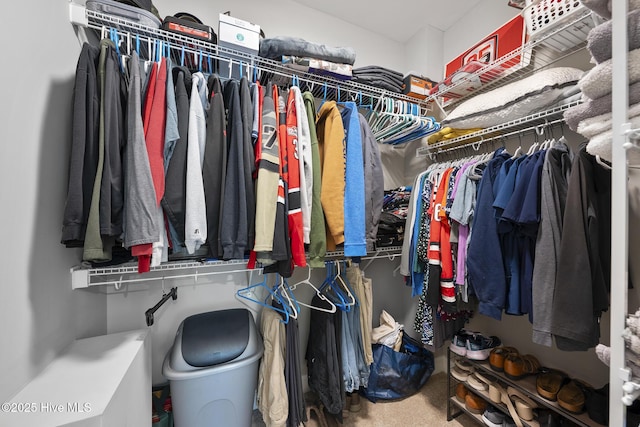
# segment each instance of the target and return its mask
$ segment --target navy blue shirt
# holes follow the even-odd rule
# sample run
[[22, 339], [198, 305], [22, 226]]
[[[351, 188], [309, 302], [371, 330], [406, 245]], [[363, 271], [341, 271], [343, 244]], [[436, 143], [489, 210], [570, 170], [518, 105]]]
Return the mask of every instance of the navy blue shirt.
[[467, 271], [469, 284], [479, 300], [479, 312], [490, 317], [500, 320], [505, 303], [506, 291], [506, 284], [503, 266], [502, 253], [497, 231], [497, 223], [494, 213], [493, 204], [495, 197], [493, 185], [502, 165], [511, 156], [501, 148], [495, 152], [494, 158], [487, 165], [478, 186], [478, 191], [473, 228], [470, 239], [467, 260]]

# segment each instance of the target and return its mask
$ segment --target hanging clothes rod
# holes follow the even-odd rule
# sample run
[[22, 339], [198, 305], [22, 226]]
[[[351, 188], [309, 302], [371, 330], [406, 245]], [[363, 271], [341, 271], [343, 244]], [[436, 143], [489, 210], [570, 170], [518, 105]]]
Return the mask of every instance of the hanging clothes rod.
[[[387, 97], [404, 101], [419, 106], [422, 115], [426, 115], [431, 109], [431, 104], [403, 94], [390, 92], [384, 89], [366, 85], [348, 80], [342, 80], [329, 76], [319, 75], [289, 68], [279, 62], [245, 52], [239, 51], [179, 34], [143, 25], [123, 18], [86, 9], [86, 7], [70, 2], [70, 21], [76, 26], [95, 30], [99, 33], [114, 28], [121, 39], [121, 49], [125, 52], [131, 52], [138, 47], [143, 53], [154, 48], [153, 44], [159, 41], [163, 42], [164, 49], [169, 49], [173, 54], [175, 58], [181, 58], [183, 52], [191, 57], [206, 60], [224, 61], [251, 67], [266, 73], [272, 73], [290, 79], [294, 77], [306, 84], [308, 88], [322, 87], [322, 91], [335, 98], [339, 92], [342, 101], [362, 99], [362, 103], [375, 105], [380, 98]], [[149, 59], [147, 55], [143, 58]]]
[[482, 135], [478, 141], [473, 141], [457, 146], [441, 150], [431, 151], [427, 151], [427, 156], [433, 161], [437, 155], [458, 150], [465, 148], [472, 147], [474, 151], [478, 151], [483, 143], [489, 142], [500, 139], [505, 139], [512, 136], [519, 135], [532, 131], [536, 131], [539, 135], [547, 128], [557, 124], [564, 123], [564, 119], [560, 118], [555, 120], [536, 125], [506, 133], [485, 138]]

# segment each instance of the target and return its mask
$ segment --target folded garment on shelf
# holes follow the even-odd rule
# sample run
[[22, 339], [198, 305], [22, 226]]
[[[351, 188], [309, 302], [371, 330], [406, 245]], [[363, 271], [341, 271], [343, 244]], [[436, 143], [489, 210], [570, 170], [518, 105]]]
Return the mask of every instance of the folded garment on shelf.
[[297, 37], [281, 36], [263, 39], [260, 41], [259, 56], [278, 60], [283, 56], [291, 55], [289, 56], [309, 57], [337, 63], [353, 65], [356, 58], [356, 54], [354, 49], [350, 47], [333, 47], [322, 44], [313, 43]]
[[378, 87], [397, 93], [402, 93], [404, 83], [402, 74], [396, 71], [383, 67], [374, 65], [356, 68], [352, 69], [353, 76], [353, 80], [361, 83]]
[[[456, 129], [449, 127], [444, 127], [437, 132], [429, 136], [428, 141], [427, 139], [428, 144], [434, 144], [438, 142], [443, 141], [449, 140], [472, 133], [477, 132], [482, 130], [482, 128], [462, 129]], [[465, 141], [465, 143], [471, 141], [470, 139]]]
[[[611, 19], [612, 0], [582, 0], [582, 4], [600, 16], [606, 19]], [[628, 11], [640, 9], [640, 0], [628, 0]]]
[[306, 57], [288, 56], [282, 56], [282, 63], [285, 67], [314, 74], [331, 76], [338, 79], [347, 80], [352, 78], [352, 65], [338, 63]]
[[[580, 122], [577, 127], [577, 132], [587, 138], [591, 138], [606, 131], [611, 131], [612, 127], [612, 112], [607, 113], [585, 119]], [[629, 107], [627, 114], [630, 120], [635, 119], [640, 115], [640, 103], [636, 103]]]
[[[608, 130], [590, 138], [586, 148], [587, 152], [594, 156], [598, 156], [602, 159], [610, 162], [612, 158], [612, 151], [611, 147], [612, 143], [612, 131]], [[628, 150], [627, 154], [627, 158], [630, 165], [640, 165], [640, 152], [637, 150]], [[640, 127], [640, 116], [636, 116], [628, 120], [632, 128]]]
[[442, 125], [457, 129], [486, 128], [515, 119], [520, 118], [539, 110], [553, 103], [564, 94], [565, 89], [574, 85], [584, 72], [576, 68], [566, 67], [558, 67], [545, 70], [523, 79], [508, 84], [486, 93], [481, 94], [462, 102], [442, 121]]
[[[609, 20], [593, 28], [589, 33], [587, 37], [587, 47], [596, 63], [601, 63], [611, 58], [612, 52], [612, 21]], [[628, 15], [628, 49], [632, 50], [640, 48], [640, 10], [633, 10]]]
[[[610, 59], [596, 66], [587, 73], [578, 83], [584, 95], [591, 99], [597, 99], [611, 92], [612, 88], [612, 60]], [[640, 49], [634, 49], [628, 53], [628, 83], [632, 84], [640, 80]]]
[[[612, 111], [612, 96], [610, 92], [604, 96], [596, 99], [588, 99], [580, 105], [567, 109], [563, 114], [563, 116], [570, 129], [576, 132], [578, 123], [588, 118], [597, 116]], [[640, 103], [640, 81], [630, 85], [628, 91], [629, 103], [630, 105]]]

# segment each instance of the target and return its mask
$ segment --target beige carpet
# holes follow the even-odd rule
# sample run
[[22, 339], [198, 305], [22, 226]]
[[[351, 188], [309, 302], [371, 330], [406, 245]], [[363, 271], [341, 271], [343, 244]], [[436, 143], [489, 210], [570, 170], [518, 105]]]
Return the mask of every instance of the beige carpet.
[[[447, 377], [445, 373], [439, 373], [432, 376], [419, 393], [400, 401], [372, 403], [365, 398], [361, 397], [361, 408], [359, 412], [349, 414], [344, 420], [342, 426], [347, 427], [416, 427], [420, 426], [429, 427], [449, 426], [454, 427], [476, 427], [480, 425], [465, 414], [461, 414], [450, 422], [447, 422]], [[312, 415], [312, 419], [305, 423], [306, 427], [321, 427], [316, 418]], [[265, 426], [260, 418], [260, 414], [256, 411], [254, 427]], [[329, 427], [341, 426], [334, 419], [328, 416], [327, 420]]]

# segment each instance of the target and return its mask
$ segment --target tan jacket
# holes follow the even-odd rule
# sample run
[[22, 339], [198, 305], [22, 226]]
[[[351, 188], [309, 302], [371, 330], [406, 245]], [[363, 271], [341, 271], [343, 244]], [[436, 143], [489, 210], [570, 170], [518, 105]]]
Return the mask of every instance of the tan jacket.
[[321, 200], [327, 226], [327, 249], [334, 250], [336, 245], [344, 243], [344, 202], [346, 161], [345, 156], [345, 133], [340, 112], [335, 101], [327, 101], [320, 107], [316, 124], [322, 174], [322, 183]]

